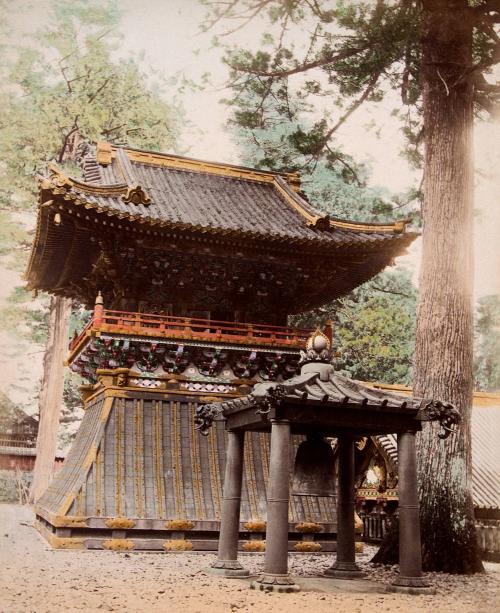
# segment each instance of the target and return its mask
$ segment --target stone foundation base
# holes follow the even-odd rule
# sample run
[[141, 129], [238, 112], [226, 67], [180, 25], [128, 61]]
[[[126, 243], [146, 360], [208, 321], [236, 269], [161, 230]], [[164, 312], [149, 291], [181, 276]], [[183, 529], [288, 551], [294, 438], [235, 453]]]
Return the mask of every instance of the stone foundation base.
[[386, 592], [396, 593], [400, 593], [414, 595], [433, 595], [436, 593], [436, 589], [430, 586], [426, 587], [413, 587], [401, 586], [390, 584], [386, 586]]
[[427, 580], [423, 577], [406, 577], [400, 576], [386, 587], [386, 591], [391, 592], [410, 594], [418, 595], [419, 594], [435, 594], [436, 592], [435, 588], [431, 586]]
[[356, 566], [352, 568], [346, 568], [344, 569], [333, 566], [325, 571], [324, 574], [325, 577], [341, 579], [356, 579], [365, 577], [366, 573], [362, 571], [358, 568]]
[[294, 583], [289, 574], [279, 575], [264, 574], [257, 580], [251, 582], [250, 587], [251, 589], [255, 589], [263, 591], [270, 591], [280, 593], [288, 593], [300, 591], [300, 586]]
[[234, 577], [239, 578], [244, 577], [248, 577], [250, 574], [249, 570], [244, 568], [237, 560], [218, 560], [206, 569], [208, 573], [229, 578]]

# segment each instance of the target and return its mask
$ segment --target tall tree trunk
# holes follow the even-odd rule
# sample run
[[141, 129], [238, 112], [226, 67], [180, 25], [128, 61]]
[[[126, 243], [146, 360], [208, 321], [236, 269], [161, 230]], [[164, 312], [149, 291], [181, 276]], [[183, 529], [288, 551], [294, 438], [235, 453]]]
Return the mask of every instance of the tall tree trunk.
[[414, 383], [414, 396], [435, 398], [452, 402], [460, 411], [463, 420], [457, 432], [444, 441], [437, 437], [437, 425], [427, 425], [419, 437], [419, 476], [424, 569], [468, 574], [481, 571], [482, 565], [476, 543], [471, 488], [471, 447], [470, 420], [473, 386], [473, 252], [473, 91], [471, 67], [472, 61], [472, 19], [467, 0], [423, 0], [423, 27], [422, 34], [424, 103], [425, 161], [423, 223], [423, 249], [418, 302]]
[[50, 303], [48, 337], [43, 367], [43, 376], [39, 404], [39, 425], [36, 450], [36, 458], [30, 497], [35, 503], [47, 487], [53, 475], [55, 457], [57, 446], [58, 427], [63, 399], [64, 367], [63, 362], [67, 351], [69, 320], [71, 309], [71, 300], [58, 297], [52, 297]]

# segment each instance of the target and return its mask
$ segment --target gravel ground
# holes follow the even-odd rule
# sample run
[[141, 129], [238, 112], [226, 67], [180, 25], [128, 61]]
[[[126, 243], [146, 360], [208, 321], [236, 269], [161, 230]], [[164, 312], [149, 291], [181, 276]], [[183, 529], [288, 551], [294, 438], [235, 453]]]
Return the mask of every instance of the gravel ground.
[[[417, 611], [484, 613], [500, 611], [500, 564], [486, 564], [487, 571], [484, 575], [464, 576], [433, 574], [428, 576], [438, 592], [432, 596], [413, 596], [383, 593], [384, 583], [395, 575], [396, 569], [375, 567], [368, 563], [374, 548], [369, 548], [357, 559], [372, 581], [338, 582], [331, 580], [309, 580], [304, 577], [319, 574], [333, 562], [331, 556], [298, 554], [290, 555], [290, 569], [299, 584], [315, 591], [303, 591], [297, 594], [267, 594], [248, 589], [248, 581], [223, 579], [203, 572], [216, 557], [212, 554], [120, 553], [104, 551], [53, 551], [30, 525], [33, 519], [31, 511], [24, 507], [0, 504], [0, 613], [28, 612], [121, 611], [148, 613], [152, 611], [165, 611], [171, 613], [195, 613], [266, 612], [287, 613], [311, 611], [315, 613], [388, 611], [403, 613]], [[263, 563], [263, 554], [242, 555], [243, 564], [253, 572], [259, 572]]]

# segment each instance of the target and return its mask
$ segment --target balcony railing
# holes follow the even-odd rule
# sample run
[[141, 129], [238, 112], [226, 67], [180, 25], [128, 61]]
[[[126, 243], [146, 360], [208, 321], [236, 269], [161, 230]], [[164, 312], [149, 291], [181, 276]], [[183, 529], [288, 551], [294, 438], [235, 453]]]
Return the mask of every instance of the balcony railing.
[[8, 435], [0, 435], [0, 446], [3, 447], [36, 448], [36, 438], [28, 438], [24, 436]]
[[300, 348], [304, 347], [311, 330], [296, 328], [261, 324], [237, 323], [198, 318], [180, 317], [128, 312], [103, 309], [99, 312], [95, 312], [92, 318], [79, 334], [73, 338], [69, 345], [70, 353], [74, 352], [86, 337], [90, 336], [94, 331], [150, 337], [187, 339], [257, 345]]

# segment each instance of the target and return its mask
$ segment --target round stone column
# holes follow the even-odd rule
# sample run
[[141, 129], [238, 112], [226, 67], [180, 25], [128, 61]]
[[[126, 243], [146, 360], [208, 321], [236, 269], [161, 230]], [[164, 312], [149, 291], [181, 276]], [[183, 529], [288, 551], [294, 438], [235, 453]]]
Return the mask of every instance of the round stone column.
[[338, 438], [338, 454], [339, 459], [338, 468], [337, 527], [337, 554], [335, 564], [324, 572], [325, 576], [349, 579], [366, 576], [355, 563], [355, 495], [354, 480], [355, 476], [354, 455], [354, 438], [349, 435], [343, 435]]
[[244, 439], [244, 432], [228, 431], [228, 440], [227, 444], [221, 522], [218, 549], [218, 558], [210, 568], [210, 572], [227, 577], [240, 577], [249, 575], [249, 571], [240, 564], [237, 559], [239, 527], [243, 467]]
[[419, 512], [415, 432], [408, 431], [398, 435], [398, 468], [399, 554], [400, 576], [387, 587], [388, 591], [394, 591], [413, 594], [434, 593], [435, 591], [422, 576], [422, 568]]
[[290, 424], [286, 421], [271, 420], [271, 442], [267, 508], [266, 546], [264, 573], [257, 581], [252, 582], [251, 588], [269, 591], [286, 592], [299, 591], [299, 586], [295, 584], [288, 574], [288, 519], [290, 468]]

